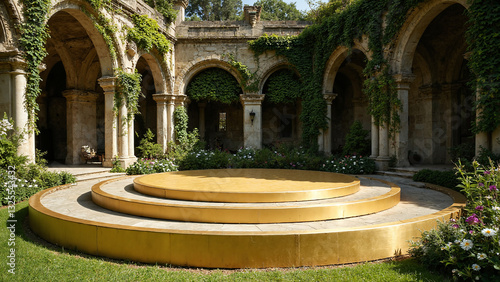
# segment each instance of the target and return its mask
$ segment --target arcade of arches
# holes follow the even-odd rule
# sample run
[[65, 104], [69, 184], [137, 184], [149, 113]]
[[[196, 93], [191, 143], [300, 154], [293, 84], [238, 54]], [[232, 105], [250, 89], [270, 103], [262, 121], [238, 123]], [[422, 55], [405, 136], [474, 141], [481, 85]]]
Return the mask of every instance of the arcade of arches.
[[[35, 148], [46, 151], [48, 159], [68, 164], [83, 163], [80, 153], [82, 145], [90, 146], [103, 156], [103, 166], [110, 166], [116, 157], [124, 167], [136, 160], [135, 145], [149, 128], [156, 134], [158, 143], [165, 149], [174, 138], [173, 111], [178, 106], [188, 107], [190, 129], [197, 128], [208, 147], [234, 151], [244, 146], [259, 148], [282, 142], [300, 143], [302, 128], [299, 117], [302, 111], [300, 98], [277, 102], [271, 98], [279, 94], [275, 83], [288, 77], [299, 84], [301, 79], [294, 67], [270, 51], [260, 55], [257, 62], [247, 42], [266, 34], [297, 35], [309, 24], [302, 22], [267, 22], [252, 18], [254, 7], [245, 7], [246, 20], [239, 22], [183, 22], [187, 1], [174, 2], [179, 14], [176, 21], [169, 26], [164, 25], [157, 12], [140, 0], [112, 0], [124, 12], [117, 15], [95, 10], [84, 0], [53, 0], [47, 24], [51, 34], [46, 44], [47, 55], [41, 67], [41, 94], [37, 100], [39, 107], [36, 137], [32, 130], [27, 130], [19, 151], [33, 159]], [[391, 140], [386, 127], [374, 125], [368, 111], [368, 102], [363, 93], [363, 70], [371, 54], [364, 39], [357, 40], [351, 50], [341, 46], [332, 51], [324, 72], [323, 91], [327, 106], [328, 127], [318, 135], [319, 150], [329, 153], [340, 151], [351, 124], [357, 120], [370, 132], [371, 155], [383, 169], [392, 155], [396, 156], [399, 166], [422, 164], [444, 164], [450, 162], [449, 148], [461, 145], [470, 145], [478, 150], [482, 146], [499, 153], [500, 147], [495, 141], [500, 135], [499, 129], [490, 134], [473, 135], [470, 124], [476, 117], [473, 107], [475, 96], [468, 86], [467, 49], [465, 35], [467, 18], [464, 12], [468, 7], [465, 0], [429, 0], [423, 2], [409, 14], [400, 32], [385, 54], [396, 82], [396, 90], [403, 105], [400, 113], [401, 129]], [[0, 112], [12, 117], [19, 128], [27, 128], [27, 114], [23, 105], [26, 82], [26, 66], [20, 50], [18, 25], [24, 21], [20, 0], [5, 0], [0, 5]], [[156, 50], [145, 52], [129, 42], [124, 42], [126, 27], [134, 26], [130, 17], [133, 13], [146, 14], [160, 23], [160, 29], [172, 43], [172, 50], [162, 57]], [[135, 70], [142, 75], [142, 96], [139, 101], [139, 112], [132, 123], [127, 121], [127, 108], [123, 105], [115, 110], [116, 68], [132, 74]], [[214, 70], [225, 73], [239, 88], [231, 103], [201, 97], [206, 93], [189, 93], [190, 85], [202, 74]], [[116, 55], [111, 52], [106, 41], [96, 28], [90, 16], [100, 14], [112, 19], [117, 31], [113, 39]], [[258, 89], [248, 93], [241, 85], [244, 81], [239, 71], [230, 63], [228, 53], [260, 77]], [[293, 92], [295, 83], [288, 83], [283, 89]], [[218, 82], [213, 80], [212, 87], [217, 98]]]

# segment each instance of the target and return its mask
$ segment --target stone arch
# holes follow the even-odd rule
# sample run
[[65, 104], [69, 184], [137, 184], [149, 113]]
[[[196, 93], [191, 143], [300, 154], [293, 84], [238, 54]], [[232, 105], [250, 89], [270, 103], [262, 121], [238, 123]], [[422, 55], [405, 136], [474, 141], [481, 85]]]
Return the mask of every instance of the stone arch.
[[176, 95], [181, 95], [185, 94], [187, 86], [189, 82], [195, 75], [204, 70], [212, 67], [219, 68], [227, 71], [233, 75], [237, 81], [241, 84], [243, 79], [236, 69], [231, 66], [228, 61], [224, 59], [222, 55], [212, 55], [202, 58], [198, 58], [188, 63], [186, 67], [180, 72], [177, 80], [176, 81], [174, 90]]
[[3, 2], [0, 6], [0, 50], [7, 50], [15, 48], [19, 32], [20, 20], [23, 14], [18, 9], [18, 7], [13, 0], [8, 0]]
[[[77, 20], [86, 32], [97, 52], [97, 54], [101, 68], [101, 76], [114, 76], [114, 69], [118, 66], [118, 62], [114, 60], [104, 39], [97, 29], [95, 27], [89, 16], [84, 13], [84, 9], [95, 15], [97, 19], [96, 13], [88, 3], [75, 3], [74, 1], [64, 0], [52, 5], [48, 19], [49, 20], [59, 12], [63, 11], [69, 14]], [[115, 37], [113, 41], [117, 41]]]
[[266, 94], [262, 92], [265, 84], [271, 75], [277, 71], [282, 69], [287, 68], [293, 71], [299, 76], [301, 76], [300, 75], [296, 69], [285, 60], [283, 59], [282, 59], [272, 65], [267, 69], [262, 71], [260, 76], [259, 87], [258, 85], [259, 93], [260, 94]]
[[157, 57], [150, 53], [140, 53], [140, 55], [134, 63], [134, 70], [137, 66], [137, 64], [141, 58], [145, 60], [147, 64], [151, 71], [154, 81], [154, 86], [156, 90], [156, 93], [172, 93], [173, 89], [171, 72], [167, 65], [163, 62], [160, 62]]
[[428, 25], [442, 12], [447, 8], [454, 4], [460, 4], [466, 8], [470, 7], [467, 0], [430, 0], [422, 4], [409, 15], [405, 23], [400, 30], [403, 31], [399, 35], [394, 48], [393, 57], [392, 69], [394, 73], [411, 73], [411, 69], [414, 55], [418, 44]]

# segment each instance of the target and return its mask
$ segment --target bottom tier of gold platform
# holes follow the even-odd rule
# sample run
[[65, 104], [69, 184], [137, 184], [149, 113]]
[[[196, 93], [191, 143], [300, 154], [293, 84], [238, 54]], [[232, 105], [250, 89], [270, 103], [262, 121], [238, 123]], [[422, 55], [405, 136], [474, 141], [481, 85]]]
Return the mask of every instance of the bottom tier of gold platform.
[[43, 197], [62, 187], [56, 187], [40, 192], [31, 198], [29, 212], [31, 229], [37, 234], [49, 242], [72, 249], [99, 256], [149, 263], [169, 264], [183, 266], [214, 268], [253, 268], [310, 266], [340, 264], [375, 260], [389, 257], [406, 252], [409, 246], [409, 240], [419, 236], [422, 230], [427, 230], [435, 226], [438, 220], [445, 220], [457, 215], [466, 202], [463, 196], [449, 189], [439, 188], [453, 199], [454, 203], [447, 208], [432, 214], [398, 222], [346, 229], [266, 232], [183, 231], [110, 224], [67, 216], [48, 209], [40, 202]]

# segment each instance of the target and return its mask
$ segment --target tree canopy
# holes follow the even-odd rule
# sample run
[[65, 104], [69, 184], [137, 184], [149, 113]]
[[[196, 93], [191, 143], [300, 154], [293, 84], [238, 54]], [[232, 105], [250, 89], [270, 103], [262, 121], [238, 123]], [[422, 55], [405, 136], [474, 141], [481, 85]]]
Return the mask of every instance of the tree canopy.
[[259, 0], [252, 5], [257, 6], [261, 6], [262, 10], [260, 19], [263, 21], [292, 20], [304, 20], [305, 16], [305, 13], [300, 11], [296, 8], [295, 3], [287, 3], [282, 0]]
[[185, 12], [186, 12], [186, 18], [189, 20], [218, 21], [233, 20], [237, 20], [241, 18], [242, 6], [242, 0], [190, 0]]

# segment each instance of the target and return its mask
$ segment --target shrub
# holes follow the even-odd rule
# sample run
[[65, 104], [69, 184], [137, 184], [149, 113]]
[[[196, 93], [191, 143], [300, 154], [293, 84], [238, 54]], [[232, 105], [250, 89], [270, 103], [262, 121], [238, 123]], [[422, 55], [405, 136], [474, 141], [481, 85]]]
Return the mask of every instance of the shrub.
[[146, 174], [166, 172], [173, 171], [177, 171], [178, 167], [172, 160], [168, 159], [140, 159], [126, 169], [127, 175], [133, 175]]
[[425, 182], [442, 186], [453, 189], [458, 190], [457, 186], [460, 182], [455, 172], [451, 170], [441, 171], [426, 169], [422, 169], [413, 175], [413, 181]]
[[409, 252], [412, 256], [416, 257], [427, 266], [444, 270], [451, 274], [456, 279], [494, 281], [499, 278], [500, 262], [500, 250], [498, 229], [500, 225], [500, 207], [498, 203], [499, 194], [497, 186], [500, 180], [500, 169], [491, 162], [489, 166], [480, 166], [478, 162], [474, 162], [472, 171], [466, 171], [460, 163], [457, 168], [460, 181], [458, 186], [467, 198], [467, 203], [464, 209], [464, 216], [457, 219], [453, 219], [448, 222], [439, 223], [437, 228], [430, 231], [423, 232], [420, 241], [413, 242]]
[[146, 158], [160, 158], [164, 154], [162, 146], [154, 141], [154, 137], [155, 137], [154, 133], [148, 128], [142, 139], [140, 140], [139, 145], [137, 148], [139, 151], [139, 157]]
[[342, 155], [368, 155], [370, 151], [370, 143], [368, 140], [369, 131], [363, 129], [360, 121], [355, 121], [351, 126], [349, 131], [345, 139], [345, 144], [342, 151]]
[[375, 172], [375, 164], [374, 160], [367, 157], [357, 156], [346, 156], [342, 157], [331, 157], [326, 160], [320, 169], [320, 170], [325, 171], [338, 173], [353, 174], [369, 174]]
[[179, 163], [179, 169], [182, 170], [212, 169], [228, 168], [229, 166], [230, 154], [226, 152], [218, 150], [213, 150], [213, 151], [201, 149], [189, 152]]

